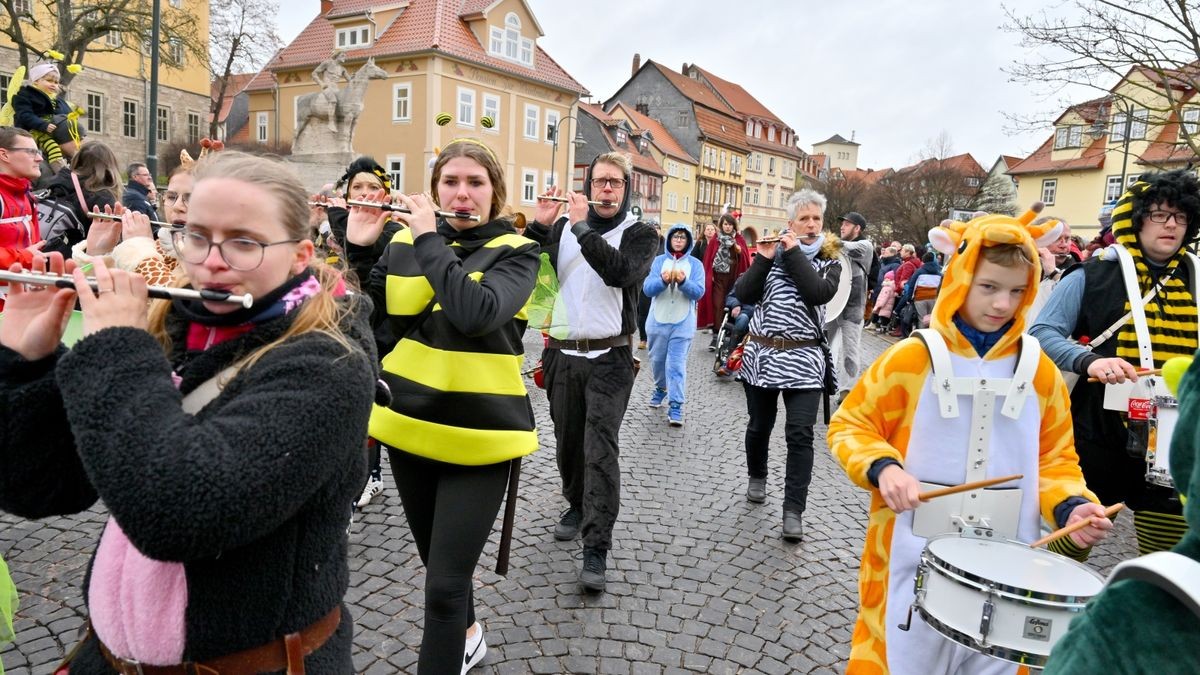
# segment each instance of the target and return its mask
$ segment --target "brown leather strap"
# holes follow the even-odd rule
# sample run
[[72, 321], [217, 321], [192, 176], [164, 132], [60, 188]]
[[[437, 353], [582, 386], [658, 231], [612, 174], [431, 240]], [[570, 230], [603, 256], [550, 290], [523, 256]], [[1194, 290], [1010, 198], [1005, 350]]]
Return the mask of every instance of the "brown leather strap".
[[619, 335], [605, 338], [570, 340], [561, 340], [550, 337], [547, 342], [547, 348], [578, 351], [582, 353], [609, 348], [627, 346], [633, 347], [633, 335]]
[[783, 350], [787, 350], [808, 347], [819, 347], [821, 343], [817, 340], [795, 340], [779, 337], [764, 336], [751, 334], [747, 339], [751, 342], [765, 346]]
[[326, 616], [300, 631], [257, 647], [203, 662], [186, 662], [181, 664], [165, 666], [148, 665], [116, 657], [103, 643], [99, 643], [100, 650], [108, 663], [122, 675], [256, 675], [262, 672], [272, 672], [284, 670], [290, 675], [305, 675], [304, 658], [325, 644], [337, 629], [341, 618], [341, 606], [335, 606]]

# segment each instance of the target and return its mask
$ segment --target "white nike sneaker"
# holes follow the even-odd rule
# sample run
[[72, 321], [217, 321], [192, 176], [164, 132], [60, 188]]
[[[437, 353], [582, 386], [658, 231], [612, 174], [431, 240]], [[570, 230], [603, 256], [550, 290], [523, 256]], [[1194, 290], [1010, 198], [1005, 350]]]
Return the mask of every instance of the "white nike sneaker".
[[475, 631], [474, 636], [469, 636], [466, 641], [464, 653], [464, 664], [461, 672], [464, 675], [472, 668], [481, 662], [485, 655], [487, 650], [486, 644], [483, 637], [483, 629], [477, 621], [474, 625]]

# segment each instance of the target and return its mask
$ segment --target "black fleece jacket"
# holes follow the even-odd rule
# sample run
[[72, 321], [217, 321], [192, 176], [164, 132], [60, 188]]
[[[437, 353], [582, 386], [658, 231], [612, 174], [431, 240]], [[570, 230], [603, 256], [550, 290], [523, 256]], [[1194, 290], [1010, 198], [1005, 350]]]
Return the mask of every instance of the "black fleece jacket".
[[[623, 289], [621, 335], [633, 335], [637, 330], [637, 309], [641, 288], [660, 246], [659, 237], [652, 226], [639, 221], [627, 228], [622, 235], [619, 248], [614, 248], [586, 222], [578, 222], [570, 226], [579, 243], [583, 258], [607, 286]], [[525, 236], [539, 243], [549, 256], [551, 264], [558, 270], [558, 247], [569, 220], [564, 216], [550, 227], [532, 220], [527, 227]]]
[[[188, 323], [172, 312], [167, 324], [174, 346], [169, 360], [150, 334], [134, 328], [106, 328], [36, 363], [0, 347], [0, 509], [28, 519], [81, 512], [101, 500], [135, 546], [151, 559], [182, 562], [187, 582], [184, 659], [201, 661], [261, 645], [312, 624], [341, 603], [348, 585], [346, 524], [366, 470], [362, 448], [371, 407], [377, 360], [366, 319], [370, 303], [358, 296], [363, 309], [349, 316], [342, 329], [354, 343], [350, 350], [324, 334], [310, 333], [288, 339], [231, 379], [219, 395], [194, 416], [181, 411], [181, 397], [252, 350], [283, 335], [295, 313], [267, 321], [247, 333], [196, 353], [184, 349]], [[341, 625], [327, 643], [304, 660], [309, 673], [350, 673], [353, 621], [344, 606]], [[92, 636], [72, 664], [70, 673], [112, 673]], [[179, 389], [172, 383], [172, 370], [183, 378]]]

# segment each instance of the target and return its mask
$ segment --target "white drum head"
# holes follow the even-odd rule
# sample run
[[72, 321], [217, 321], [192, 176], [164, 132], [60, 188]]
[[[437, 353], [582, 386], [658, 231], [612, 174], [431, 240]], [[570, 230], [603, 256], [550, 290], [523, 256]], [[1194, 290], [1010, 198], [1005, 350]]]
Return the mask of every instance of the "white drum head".
[[974, 581], [999, 585], [998, 590], [1020, 593], [1027, 592], [1032, 597], [1050, 600], [1059, 600], [1065, 598], [1088, 598], [1098, 593], [1104, 585], [1104, 578], [1087, 567], [1067, 558], [1043, 549], [1034, 549], [1025, 544], [1006, 540], [984, 540], [953, 535], [931, 539], [926, 548], [938, 561], [953, 568], [953, 572]]

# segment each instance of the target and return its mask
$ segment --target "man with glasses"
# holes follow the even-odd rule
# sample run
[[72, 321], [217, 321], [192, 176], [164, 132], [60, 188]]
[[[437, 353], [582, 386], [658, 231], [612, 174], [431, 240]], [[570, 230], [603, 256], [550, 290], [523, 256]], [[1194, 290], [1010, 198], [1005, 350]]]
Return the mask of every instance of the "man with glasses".
[[[122, 195], [122, 203], [126, 208], [146, 215], [153, 221], [160, 220], [155, 207], [152, 193], [155, 189], [153, 178], [146, 164], [136, 162], [129, 165], [127, 172], [129, 177], [129, 181]], [[158, 225], [152, 225], [154, 233], [157, 237]]]
[[[632, 163], [627, 156], [613, 152], [598, 156], [587, 170], [583, 194], [568, 192], [565, 217], [559, 217], [564, 204], [546, 199], [539, 200], [535, 216], [524, 234], [542, 245], [557, 273], [561, 294], [542, 358], [544, 380], [555, 430], [558, 466], [568, 507], [554, 531], [555, 538], [566, 542], [582, 534], [584, 548], [580, 582], [585, 591], [604, 591], [607, 553], [612, 547], [612, 532], [620, 507], [619, 432], [636, 372], [632, 351], [640, 290], [660, 245], [655, 229], [629, 214], [629, 185]], [[558, 197], [562, 189], [552, 188], [543, 197]]]
[[[34, 199], [30, 193], [32, 181], [40, 176], [41, 152], [29, 132], [15, 127], [0, 127], [0, 269], [7, 270], [13, 263], [19, 263], [26, 269], [31, 268], [34, 251], [40, 248], [41, 238]], [[2, 310], [8, 285], [0, 282], [0, 310]]]
[[[1200, 182], [1188, 171], [1178, 170], [1145, 175], [1120, 198], [1112, 214], [1114, 244], [1066, 271], [1029, 330], [1060, 369], [1082, 376], [1071, 395], [1075, 442], [1087, 484], [1106, 505], [1124, 501], [1132, 511], [1141, 555], [1174, 547], [1187, 528], [1176, 489], [1146, 481], [1149, 425], [1137, 419], [1133, 405], [1117, 411], [1111, 401], [1131, 395], [1109, 387], [1138, 379], [1137, 370], [1161, 367], [1172, 356], [1192, 356], [1199, 344], [1195, 269], [1184, 248], [1200, 232]], [[1126, 290], [1126, 276], [1136, 277], [1137, 297], [1130, 297]], [[1168, 391], [1133, 393], [1134, 398], [1170, 395]], [[1133, 302], [1144, 307], [1144, 315], [1132, 316]], [[1061, 553], [1080, 555], [1069, 544], [1059, 548]], [[1156, 445], [1163, 448], [1170, 439], [1159, 437]], [[1149, 345], [1139, 339], [1139, 333], [1148, 336]]]

